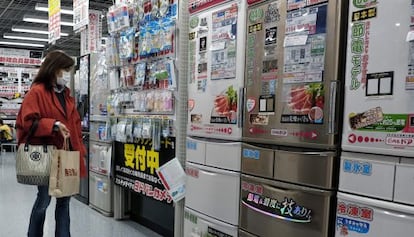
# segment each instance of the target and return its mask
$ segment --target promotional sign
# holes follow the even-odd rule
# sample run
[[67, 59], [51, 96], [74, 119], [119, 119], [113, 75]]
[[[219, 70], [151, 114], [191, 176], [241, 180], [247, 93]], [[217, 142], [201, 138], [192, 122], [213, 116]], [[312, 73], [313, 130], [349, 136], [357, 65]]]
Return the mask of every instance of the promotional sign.
[[240, 122], [240, 90], [243, 86], [243, 70], [236, 70], [243, 67], [244, 63], [244, 38], [242, 36], [245, 29], [240, 22], [244, 22], [245, 14], [245, 4], [240, 4], [229, 3], [210, 10], [206, 10], [198, 14], [194, 14], [190, 17], [189, 28], [189, 58], [190, 64], [188, 73], [189, 77], [189, 87], [188, 85], [190, 111], [189, 116], [189, 135], [202, 136], [212, 136], [215, 138], [220, 138], [229, 139], [229, 136], [237, 139], [241, 136], [241, 131], [238, 125]]
[[[412, 89], [413, 61], [412, 50], [414, 43], [412, 36], [412, 20], [414, 14], [412, 1], [350, 1], [349, 22], [347, 57], [345, 84], [344, 128], [343, 145], [344, 149], [349, 150], [395, 155], [413, 156], [414, 144], [414, 112], [410, 105], [414, 98], [414, 93]], [[391, 14], [391, 8], [398, 9], [398, 14]], [[383, 28], [388, 24], [392, 24], [394, 26]], [[380, 59], [387, 58], [386, 62]]]
[[74, 0], [73, 3], [73, 9], [74, 13], [73, 18], [73, 24], [74, 22], [73, 30], [76, 31], [89, 24], [89, 11], [88, 13], [89, 7], [89, 0]]
[[0, 63], [6, 64], [21, 65], [34, 65], [36, 66], [41, 65], [41, 59], [43, 55], [42, 51], [34, 51], [21, 49], [5, 48], [0, 48]]
[[186, 174], [179, 161], [177, 158], [174, 158], [156, 170], [158, 176], [160, 180], [169, 193], [173, 200], [177, 202], [185, 197], [185, 192]]
[[88, 38], [88, 49], [89, 53], [96, 52], [100, 49], [102, 34], [102, 29], [101, 12], [99, 11], [90, 11], [89, 14], [88, 35], [87, 40]]
[[161, 146], [159, 150], [154, 150], [152, 143], [152, 139], [142, 139], [135, 143], [127, 143], [115, 142], [115, 184], [119, 185], [147, 197], [152, 198], [158, 201], [168, 203], [172, 203], [173, 200], [168, 191], [163, 185], [162, 182], [155, 171], [175, 157], [175, 138], [171, 137], [167, 138], [161, 138]]
[[48, 23], [49, 37], [49, 43], [52, 43], [59, 39], [60, 39], [61, 33], [61, 4], [60, 0], [48, 0], [49, 24]]

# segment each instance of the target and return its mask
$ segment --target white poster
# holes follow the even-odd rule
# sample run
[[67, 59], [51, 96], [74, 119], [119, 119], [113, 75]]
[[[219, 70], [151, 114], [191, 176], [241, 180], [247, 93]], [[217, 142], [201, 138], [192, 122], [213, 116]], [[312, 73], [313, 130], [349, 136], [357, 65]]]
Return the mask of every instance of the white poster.
[[88, 25], [89, 21], [89, 0], [73, 0], [73, 7], [74, 11], [73, 22], [74, 23], [73, 30], [76, 31]]

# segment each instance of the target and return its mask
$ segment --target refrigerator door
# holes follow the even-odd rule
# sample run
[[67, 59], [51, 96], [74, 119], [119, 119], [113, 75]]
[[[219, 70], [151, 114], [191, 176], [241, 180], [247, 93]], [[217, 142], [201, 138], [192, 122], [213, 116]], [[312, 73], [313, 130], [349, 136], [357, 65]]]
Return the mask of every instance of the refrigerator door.
[[240, 173], [231, 171], [203, 166], [187, 162], [186, 165], [187, 180], [186, 187], [186, 206], [201, 213], [230, 224], [234, 225], [238, 225], [239, 209], [240, 179]]
[[[414, 97], [414, 46], [413, 35], [411, 30], [414, 2], [402, 0], [396, 1], [349, 1], [349, 22], [345, 86], [344, 121], [343, 125], [342, 148], [347, 151], [365, 152], [388, 155], [414, 157], [414, 114], [412, 104]], [[363, 2], [367, 5], [357, 4]]]
[[334, 202], [334, 192], [320, 190], [266, 179], [258, 178], [252, 176], [242, 175], [242, 188], [240, 202], [240, 227], [242, 230], [258, 236], [275, 236], [276, 232], [278, 236], [301, 237], [327, 237], [332, 236], [330, 225], [330, 220], [334, 220], [331, 215]]
[[241, 140], [241, 127], [242, 123], [241, 119], [242, 115], [241, 111], [242, 107], [240, 101], [243, 97], [242, 92], [244, 76], [243, 70], [244, 66], [245, 27], [244, 26], [246, 9], [244, 0], [238, 0], [215, 7], [190, 16], [189, 67], [188, 104], [189, 111], [188, 114], [188, 121], [187, 134], [190, 136], [195, 136], [233, 140]]
[[90, 171], [89, 174], [89, 202], [90, 206], [107, 216], [113, 216], [113, 184], [109, 177]]
[[273, 176], [274, 152], [274, 150], [268, 147], [268, 148], [257, 145], [248, 144], [243, 142], [242, 153], [242, 173], [249, 174], [261, 177], [268, 178], [272, 178]]
[[187, 155], [187, 161], [200, 164], [205, 164], [206, 146], [206, 145], [202, 140], [189, 137], [187, 137], [186, 147], [188, 148], [186, 149]]
[[352, 193], [389, 200], [392, 202], [394, 187], [395, 166], [399, 159], [398, 157], [383, 156], [358, 153], [343, 152], [341, 158], [341, 162], [339, 180], [339, 190]]
[[332, 189], [336, 188], [336, 181], [337, 183], [336, 174], [336, 153], [334, 152], [305, 150], [305, 149], [291, 149], [287, 150], [275, 150], [274, 179], [283, 181], [326, 189]]
[[398, 237], [412, 237], [414, 232], [414, 207], [362, 197], [342, 193], [338, 193], [338, 198], [336, 224], [336, 232], [335, 237], [341, 237], [345, 236], [350, 237], [389, 237], [393, 236]]
[[414, 160], [412, 159], [403, 158], [400, 163], [396, 164], [395, 186], [394, 187], [394, 201], [404, 203], [411, 205], [414, 205], [414, 189], [412, 188], [413, 184], [414, 176]]
[[251, 234], [240, 229], [239, 230], [239, 237], [258, 237], [256, 236]]
[[110, 142], [105, 142], [93, 140], [91, 138], [90, 142], [89, 155], [89, 169], [92, 171], [105, 175], [109, 176], [111, 169], [112, 147], [112, 143]]
[[241, 152], [242, 142], [217, 141], [215, 142], [206, 142], [206, 165], [209, 166], [214, 167], [240, 172], [241, 168]]
[[198, 212], [186, 207], [184, 210], [184, 237], [202, 237], [209, 236], [232, 237], [237, 237], [238, 227], [220, 221], [202, 214]]
[[253, 5], [248, 8], [247, 19], [247, 29], [245, 81], [246, 92], [245, 101], [245, 111], [243, 131], [243, 141], [323, 149], [334, 149], [338, 141], [336, 137], [340, 95], [338, 85], [341, 50], [340, 26], [343, 1], [335, 0], [333, 1], [315, 1], [302, 1], [300, 6], [294, 1], [267, 1], [262, 4]]

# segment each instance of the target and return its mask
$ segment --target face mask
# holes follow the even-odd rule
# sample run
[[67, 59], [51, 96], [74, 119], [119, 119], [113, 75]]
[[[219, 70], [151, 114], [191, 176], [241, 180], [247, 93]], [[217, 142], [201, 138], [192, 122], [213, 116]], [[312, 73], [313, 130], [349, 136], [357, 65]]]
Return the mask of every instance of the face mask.
[[56, 84], [57, 83], [59, 85], [64, 86], [68, 84], [70, 80], [70, 72], [63, 71], [62, 76], [57, 78]]

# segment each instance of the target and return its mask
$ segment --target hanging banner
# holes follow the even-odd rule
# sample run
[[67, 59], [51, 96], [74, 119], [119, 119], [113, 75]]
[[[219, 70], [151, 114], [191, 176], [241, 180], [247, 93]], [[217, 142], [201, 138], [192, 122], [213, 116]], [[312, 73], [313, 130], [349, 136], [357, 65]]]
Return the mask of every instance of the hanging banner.
[[173, 200], [169, 193], [156, 173], [155, 171], [175, 157], [175, 138], [171, 137], [165, 138], [161, 137], [161, 145], [159, 149], [154, 149], [152, 143], [152, 139], [141, 139], [134, 143], [127, 143], [115, 142], [115, 184], [152, 199], [162, 202], [170, 204]]
[[88, 41], [88, 45], [87, 43], [89, 53], [96, 52], [99, 50], [101, 41], [102, 29], [101, 12], [99, 11], [90, 11], [89, 14], [88, 35], [87, 39]]
[[74, 11], [73, 22], [74, 23], [73, 30], [76, 31], [77, 31], [83, 27], [87, 26], [89, 23], [89, 0], [73, 0], [73, 7]]
[[60, 0], [48, 0], [48, 5], [49, 21], [48, 25], [49, 35], [49, 43], [53, 43], [57, 40], [60, 39], [61, 29], [61, 4]]
[[189, 0], [189, 10], [190, 14], [197, 12], [210, 7], [220, 4], [228, 0]]
[[33, 51], [21, 49], [5, 48], [0, 48], [0, 63], [4, 64], [23, 65], [39, 65], [41, 64], [42, 52], [40, 51]]

